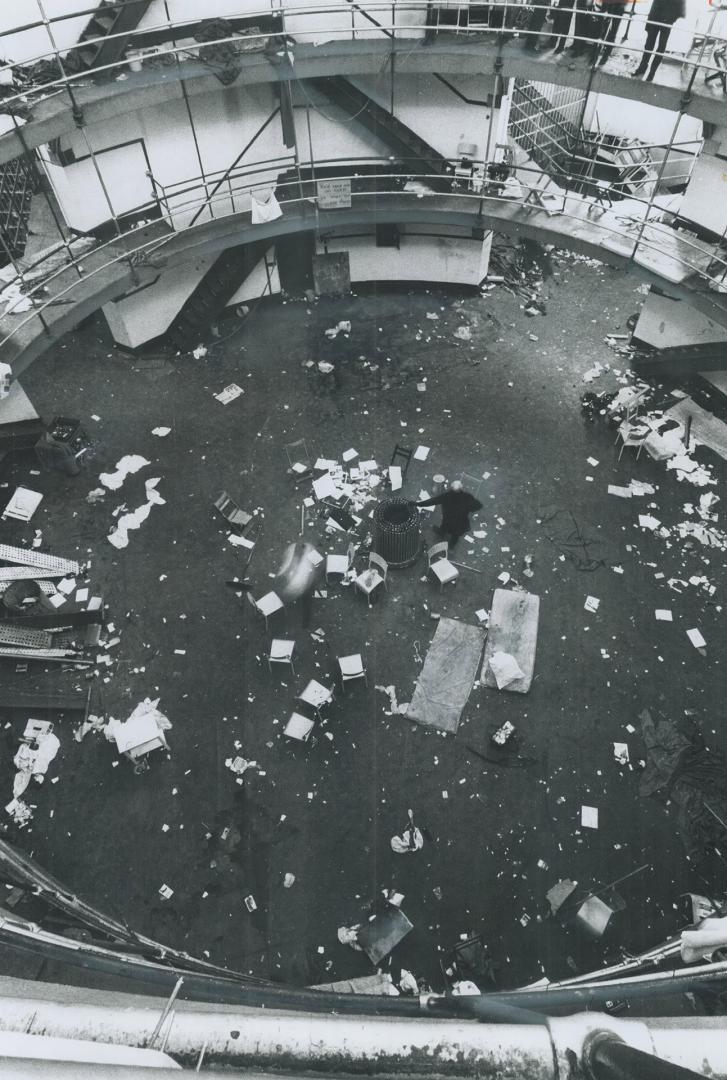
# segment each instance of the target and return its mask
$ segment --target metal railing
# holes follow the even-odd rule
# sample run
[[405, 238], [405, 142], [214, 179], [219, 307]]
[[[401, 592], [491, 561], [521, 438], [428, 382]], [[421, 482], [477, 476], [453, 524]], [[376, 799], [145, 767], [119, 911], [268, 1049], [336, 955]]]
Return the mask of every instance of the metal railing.
[[[417, 181], [417, 204], [424, 198], [440, 204], [437, 210], [466, 213], [475, 218], [486, 213], [510, 215], [519, 212], [523, 218], [546, 211], [551, 222], [555, 216], [565, 222], [590, 223], [607, 260], [609, 253], [659, 274], [658, 259], [674, 260], [705, 290], [724, 292], [727, 278], [727, 249], [717, 244], [707, 244], [661, 220], [665, 217], [676, 225], [677, 215], [660, 212], [658, 218], [619, 216], [618, 211], [600, 211], [597, 220], [589, 216], [595, 205], [592, 199], [565, 191], [543, 188], [541, 171], [520, 167], [516, 169], [520, 191], [516, 199], [508, 193], [508, 181], [485, 179], [480, 191], [462, 190], [465, 180], [454, 178], [452, 192], [426, 191], [426, 183], [441, 184], [442, 174], [424, 174], [403, 170], [396, 172], [390, 161], [387, 168], [356, 176], [356, 165], [375, 165], [377, 159], [365, 158], [356, 162], [316, 161], [316, 170], [326, 170], [326, 177], [352, 181], [352, 207], [366, 210], [366, 200], [374, 194], [405, 203], [413, 197], [405, 186], [413, 179]], [[201, 221], [179, 233], [173, 231], [142, 240], [144, 225], [137, 226], [122, 235], [123, 248], [119, 250], [119, 236], [76, 255], [70, 246], [68, 261], [43, 275], [44, 258], [37, 261], [15, 279], [23, 289], [23, 297], [36, 306], [13, 319], [0, 340], [0, 349], [32, 321], [42, 318], [51, 306], [72, 301], [74, 292], [112, 267], [125, 262], [132, 268], [161, 256], [176, 238], [195, 233], [210, 223]], [[314, 229], [318, 206], [316, 180], [297, 177], [264, 185], [267, 189], [275, 187], [283, 209], [311, 211], [306, 227]], [[188, 214], [200, 206], [221, 204], [229, 198], [227, 190], [210, 199], [196, 184], [190, 184], [183, 210]], [[233, 196], [250, 195], [262, 185], [253, 169], [241, 174]], [[255, 231], [244, 211], [235, 215], [243, 218], [253, 240]], [[563, 227], [562, 247], [567, 248], [571, 237]], [[552, 199], [552, 206], [543, 206], [542, 199]], [[72, 281], [62, 280], [71, 271], [74, 275]]]
[[[128, 48], [143, 47], [144, 40], [157, 39], [157, 59], [173, 65], [191, 61], [211, 65], [205, 58], [212, 44], [251, 48], [271, 54], [287, 40], [298, 44], [363, 40], [376, 35], [391, 43], [392, 50], [398, 40], [418, 39], [423, 43], [440, 37], [471, 35], [479, 40], [490, 37], [500, 50], [514, 36], [526, 43], [548, 38], [554, 41], [563, 34], [544, 27], [551, 5], [507, 0], [489, 5], [484, 20], [480, 17], [484, 7], [466, 1], [457, 5], [458, 19], [455, 25], [436, 21], [434, 17], [445, 8], [423, 0], [398, 0], [357, 4], [342, 0], [337, 4], [290, 7], [244, 7], [223, 17], [231, 27], [230, 34], [210, 43], [184, 39], [185, 32], [192, 36], [200, 20], [165, 20], [120, 33], [84, 39], [83, 47], [119, 38]], [[129, 57], [78, 72], [65, 69], [63, 52], [56, 43], [54, 32], [62, 22], [95, 14], [95, 7], [38, 20], [0, 32], [0, 50], [11, 57], [14, 37], [21, 33], [42, 29], [49, 38], [49, 48], [19, 63], [7, 63], [0, 71], [16, 74], [21, 85], [4, 96], [4, 110], [32, 108], [34, 100], [65, 89], [70, 92], [92, 79], [111, 79], [129, 70]], [[716, 3], [709, 8], [707, 26], [693, 33], [691, 49], [680, 58], [681, 71], [680, 86], [691, 94], [698, 77], [720, 79], [727, 67], [727, 37], [716, 24], [722, 8]], [[632, 12], [623, 17], [630, 31], [628, 40], [603, 42], [613, 15], [607, 10], [591, 12], [588, 35], [566, 27], [565, 35], [581, 49], [590, 49], [592, 62], [600, 60], [599, 48], [608, 46], [610, 57], [621, 53], [649, 60], [670, 58], [669, 50], [645, 52], [632, 35], [636, 27], [645, 28], [648, 13]], [[242, 39], [235, 25], [273, 19], [279, 29], [249, 30]], [[470, 6], [477, 11], [477, 22], [469, 18]], [[59, 71], [56, 78], [47, 69], [50, 63]], [[657, 28], [668, 25], [654, 22], [649, 24]], [[205, 18], [215, 12], [205, 10]]]

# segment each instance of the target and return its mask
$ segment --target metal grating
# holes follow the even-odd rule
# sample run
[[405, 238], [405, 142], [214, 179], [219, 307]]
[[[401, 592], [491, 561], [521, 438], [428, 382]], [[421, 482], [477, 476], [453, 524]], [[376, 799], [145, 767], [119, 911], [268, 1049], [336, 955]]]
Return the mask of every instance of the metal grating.
[[12, 258], [20, 258], [24, 253], [28, 235], [28, 223], [32, 198], [38, 186], [38, 175], [33, 161], [22, 158], [17, 158], [0, 166], [0, 236], [2, 240], [0, 247], [0, 265], [7, 265]]

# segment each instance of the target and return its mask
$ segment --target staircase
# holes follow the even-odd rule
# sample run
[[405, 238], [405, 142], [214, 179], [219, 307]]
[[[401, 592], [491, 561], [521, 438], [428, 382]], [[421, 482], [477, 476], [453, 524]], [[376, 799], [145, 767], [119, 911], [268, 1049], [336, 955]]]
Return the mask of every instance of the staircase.
[[113, 63], [123, 59], [128, 41], [128, 36], [138, 25], [142, 17], [150, 6], [152, 0], [101, 0], [99, 6], [80, 36], [78, 44], [68, 53], [65, 62], [67, 69], [73, 73]]
[[334, 77], [308, 80], [311, 85], [392, 150], [397, 157], [402, 158], [403, 172], [427, 177], [427, 183], [436, 190], [451, 190], [451, 165], [447, 159], [389, 111], [378, 104], [343, 76]]
[[231, 248], [223, 252], [202, 278], [167, 330], [166, 336], [178, 348], [187, 350], [199, 341], [200, 336], [223, 311], [227, 303], [258, 263], [270, 245], [270, 240], [261, 240], [254, 243]]
[[[516, 80], [512, 96], [508, 128], [509, 134], [520, 147], [543, 172], [556, 180], [570, 170], [570, 164], [578, 139], [579, 125], [572, 120], [557, 105], [542, 94], [535, 85], [524, 80]], [[580, 102], [576, 101], [569, 106], [576, 105], [580, 115]]]

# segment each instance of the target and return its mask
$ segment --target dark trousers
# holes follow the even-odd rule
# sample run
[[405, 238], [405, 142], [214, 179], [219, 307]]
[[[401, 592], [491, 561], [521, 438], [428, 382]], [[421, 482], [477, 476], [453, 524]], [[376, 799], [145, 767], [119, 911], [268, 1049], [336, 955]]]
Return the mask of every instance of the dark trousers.
[[[575, 14], [575, 27], [574, 32], [577, 37], [585, 36], [590, 22], [590, 13], [587, 9], [588, 0], [568, 0], [553, 11], [553, 34], [556, 39], [556, 51], [561, 52], [565, 46], [571, 27], [571, 23]], [[575, 51], [582, 52], [586, 46], [576, 41], [574, 47]]]
[[602, 31], [600, 42], [593, 47], [593, 59], [602, 64], [610, 57], [616, 37], [623, 12], [620, 8], [619, 10], [607, 16], [602, 16], [603, 22], [608, 24], [600, 27]]
[[647, 22], [646, 27], [646, 38], [643, 55], [636, 73], [641, 74], [645, 73], [652, 54], [650, 75], [653, 75], [660, 65], [667, 46], [672, 27], [659, 25]]

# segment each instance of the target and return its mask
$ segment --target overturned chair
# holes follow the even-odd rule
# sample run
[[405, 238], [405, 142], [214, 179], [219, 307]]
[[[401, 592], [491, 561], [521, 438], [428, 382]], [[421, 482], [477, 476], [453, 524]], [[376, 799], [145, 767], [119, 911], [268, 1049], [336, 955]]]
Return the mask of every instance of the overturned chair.
[[230, 526], [243, 531], [252, 519], [252, 515], [245, 511], [236, 503], [231, 498], [226, 491], [222, 491], [213, 502], [213, 506], [216, 512], [220, 514]]

